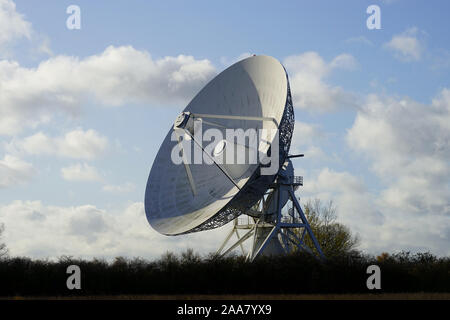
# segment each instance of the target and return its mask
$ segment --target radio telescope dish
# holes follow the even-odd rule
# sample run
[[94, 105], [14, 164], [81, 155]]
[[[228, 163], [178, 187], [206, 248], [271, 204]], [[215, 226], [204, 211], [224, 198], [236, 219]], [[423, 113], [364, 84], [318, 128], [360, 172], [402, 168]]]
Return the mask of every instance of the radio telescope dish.
[[[244, 214], [254, 217], [254, 228], [239, 241], [247, 240], [252, 233], [258, 250], [252, 250], [252, 260], [266, 247], [272, 247], [273, 252], [281, 250], [281, 246], [274, 240], [269, 240], [278, 235], [281, 221], [281, 209], [290, 198], [293, 202], [293, 184], [284, 175], [294, 174], [288, 155], [295, 121], [287, 73], [279, 61], [272, 57], [260, 55], [247, 58], [234, 64], [219, 74], [200, 90], [177, 118], [167, 134], [156, 156], [148, 178], [145, 195], [145, 211], [149, 223], [159, 233], [170, 236], [191, 233], [220, 227]], [[227, 154], [233, 154], [232, 149], [237, 155], [252, 152], [258, 155], [257, 161], [236, 162], [235, 158], [229, 159]], [[268, 199], [267, 192], [278, 181], [289, 181], [292, 190], [277, 191], [278, 186]], [[244, 137], [247, 132], [258, 132], [262, 135], [250, 135], [244, 140], [230, 138], [227, 134], [230, 129], [239, 130]], [[214, 139], [206, 134], [210, 128], [221, 134], [222, 139]], [[267, 173], [266, 168], [276, 166], [273, 172]], [[267, 229], [267, 223], [279, 229]], [[208, 140], [208, 146], [204, 145], [203, 140]], [[303, 224], [304, 216], [299, 218]], [[174, 155], [179, 157], [174, 161]], [[289, 166], [292, 170], [286, 171]]]
[[[276, 173], [270, 176], [260, 176], [260, 164], [242, 164], [230, 173], [231, 178], [222, 172], [218, 166], [204, 163], [180, 165], [171, 161], [172, 150], [178, 146], [172, 135], [175, 130], [171, 128], [165, 138], [154, 161], [148, 180], [145, 196], [145, 209], [148, 221], [155, 230], [166, 235], [175, 235], [205, 230], [219, 227], [232, 220], [254, 204], [262, 195], [273, 181]], [[225, 133], [225, 128], [241, 129], [246, 130], [250, 128], [265, 129], [279, 129], [280, 151], [282, 160], [288, 152], [294, 123], [293, 111], [286, 72], [282, 65], [274, 58], [267, 56], [255, 56], [243, 60], [231, 66], [213, 79], [195, 96], [175, 122], [174, 128], [193, 120], [188, 116], [197, 113], [202, 120], [203, 130], [213, 127]], [[267, 153], [267, 145], [258, 147], [262, 153]], [[219, 142], [215, 151], [219, 150], [222, 145], [230, 142]]]

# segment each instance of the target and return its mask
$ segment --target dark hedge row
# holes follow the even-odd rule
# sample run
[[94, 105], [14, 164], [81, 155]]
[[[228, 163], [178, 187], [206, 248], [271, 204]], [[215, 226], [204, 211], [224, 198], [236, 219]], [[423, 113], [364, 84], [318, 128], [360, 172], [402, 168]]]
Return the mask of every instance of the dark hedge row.
[[[11, 258], [0, 260], [0, 296], [30, 295], [35, 296], [89, 295], [146, 294], [287, 294], [310, 293], [367, 293], [366, 281], [368, 277], [366, 270], [369, 265], [376, 264], [381, 268], [381, 292], [450, 292], [450, 257], [438, 258], [428, 253], [412, 255], [404, 252], [390, 256], [386, 254], [377, 258], [356, 253], [352, 253], [329, 258], [323, 263], [308, 254], [297, 253], [288, 256], [274, 257], [261, 257], [252, 263], [245, 262], [243, 257], [237, 256], [218, 259], [212, 256], [200, 257], [189, 251], [179, 256], [168, 253], [156, 261], [133, 259], [117, 258], [111, 263], [101, 260], [86, 261], [64, 257], [58, 261], [32, 260], [28, 258]], [[73, 263], [81, 268], [81, 290], [68, 290], [66, 286], [67, 277], [66, 268]]]

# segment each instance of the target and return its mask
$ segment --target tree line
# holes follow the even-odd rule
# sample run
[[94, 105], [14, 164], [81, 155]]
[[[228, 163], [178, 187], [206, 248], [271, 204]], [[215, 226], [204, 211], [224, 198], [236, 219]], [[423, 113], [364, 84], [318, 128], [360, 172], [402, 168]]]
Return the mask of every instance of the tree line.
[[[381, 270], [381, 292], [450, 292], [450, 259], [436, 257], [428, 253], [411, 254], [406, 252], [376, 257], [355, 253], [329, 257], [324, 263], [307, 253], [297, 252], [285, 256], [261, 257], [250, 263], [241, 256], [229, 256], [220, 258], [210, 255], [202, 257], [190, 250], [179, 255], [167, 253], [157, 260], [129, 259], [120, 256], [111, 262], [97, 259], [88, 261], [69, 257], [61, 257], [58, 261], [40, 260], [33, 260], [23, 257], [4, 258], [0, 260], [0, 296], [55, 296], [78, 295], [132, 295], [171, 294], [250, 294], [369, 293], [366, 283], [368, 276], [366, 272], [368, 265], [377, 264]], [[66, 272], [68, 265], [78, 265], [81, 271], [81, 290], [67, 290], [66, 281], [68, 276]]]
[[[318, 200], [306, 202], [304, 211], [319, 242], [326, 257], [325, 261], [320, 260], [315, 256], [302, 251], [295, 251], [285, 256], [261, 256], [251, 263], [242, 256], [234, 255], [219, 257], [213, 254], [202, 256], [190, 249], [179, 255], [168, 252], [158, 259], [150, 260], [135, 258], [116, 257], [114, 261], [108, 261], [101, 259], [85, 260], [64, 256], [55, 261], [47, 260], [35, 260], [25, 257], [9, 257], [6, 245], [0, 245], [0, 296], [122, 295], [181, 294], [249, 294], [368, 293], [366, 281], [369, 276], [366, 269], [371, 265], [379, 265], [381, 272], [381, 292], [450, 292], [450, 257], [437, 257], [428, 252], [412, 254], [408, 251], [394, 254], [384, 253], [378, 256], [367, 255], [357, 250], [359, 239], [352, 234], [349, 229], [336, 221], [336, 209], [332, 202], [324, 205]], [[66, 283], [68, 276], [67, 267], [71, 265], [78, 265], [81, 271], [81, 290], [68, 290]], [[0, 238], [4, 228], [0, 224]]]

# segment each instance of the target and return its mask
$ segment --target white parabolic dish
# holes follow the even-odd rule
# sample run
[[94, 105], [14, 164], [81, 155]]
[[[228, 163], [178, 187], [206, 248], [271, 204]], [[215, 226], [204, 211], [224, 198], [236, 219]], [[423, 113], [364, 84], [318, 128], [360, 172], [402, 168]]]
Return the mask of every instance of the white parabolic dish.
[[[176, 235], [219, 227], [241, 213], [237, 207], [233, 205], [233, 199], [240, 198], [239, 203], [249, 205], [253, 201], [245, 201], [249, 184], [253, 183], [252, 192], [263, 193], [275, 177], [259, 176], [260, 164], [243, 164], [238, 176], [233, 176], [234, 184], [216, 165], [206, 164], [191, 164], [190, 168], [197, 192], [193, 193], [183, 164], [174, 164], [171, 158], [172, 150], [178, 142], [170, 140], [173, 130], [170, 129], [159, 150], [154, 162], [148, 179], [145, 196], [145, 209], [147, 218], [151, 226], [160, 233], [167, 235]], [[293, 126], [293, 115], [287, 75], [284, 68], [277, 59], [267, 56], [253, 56], [234, 64], [215, 77], [197, 94], [183, 111], [195, 114], [206, 114], [272, 118], [276, 121], [260, 121], [236, 119], [214, 119], [213, 122], [220, 124], [225, 136], [225, 128], [241, 129], [278, 129], [286, 114], [285, 110], [289, 105], [292, 120], [287, 131], [290, 137], [284, 139], [288, 145], [279, 146], [288, 152]], [[203, 123], [203, 131], [214, 126]], [[225, 145], [218, 145], [215, 152], [220, 152]], [[259, 150], [266, 153], [268, 148], [260, 145]], [[264, 185], [254, 187], [258, 178]], [[257, 199], [263, 194], [258, 194], [248, 198]], [[220, 212], [220, 221], [213, 221]]]

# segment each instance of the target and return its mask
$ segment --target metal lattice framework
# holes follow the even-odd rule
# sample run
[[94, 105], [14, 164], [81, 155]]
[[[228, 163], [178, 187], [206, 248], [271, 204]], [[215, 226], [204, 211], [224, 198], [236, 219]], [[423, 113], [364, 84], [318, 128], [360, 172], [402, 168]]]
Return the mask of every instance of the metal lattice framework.
[[[261, 175], [259, 167], [245, 185], [233, 199], [221, 210], [215, 215], [200, 225], [184, 233], [184, 234], [202, 231], [221, 227], [247, 211], [259, 201], [276, 178], [277, 174], [271, 175]], [[279, 127], [279, 161], [280, 167], [284, 162], [289, 152], [295, 121], [294, 112], [288, 76], [286, 72], [287, 84], [287, 90], [285, 107]]]
[[[252, 212], [247, 211], [246, 215], [253, 215], [256, 213], [255, 217], [251, 216], [247, 216], [247, 222], [241, 223], [240, 218], [236, 218], [232, 229], [228, 234], [217, 252], [217, 256], [225, 256], [239, 246], [248, 261], [252, 261], [261, 254], [274, 255], [293, 252], [295, 250], [305, 251], [314, 255], [314, 249], [317, 253], [317, 256], [321, 259], [326, 259], [319, 244], [295, 195], [295, 190], [297, 186], [302, 185], [302, 179], [293, 175], [286, 177], [278, 177], [276, 182], [271, 187], [272, 190], [266, 196], [261, 198], [259, 203], [251, 210]], [[243, 244], [248, 241], [252, 242], [249, 250], [246, 254]], [[227, 247], [233, 235], [236, 235], [237, 240]], [[307, 246], [306, 237], [310, 238], [312, 242], [312, 246]], [[283, 208], [289, 204], [288, 209], [283, 214]], [[244, 234], [239, 234], [239, 231], [244, 231]]]

